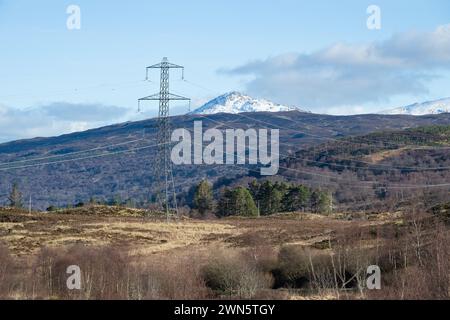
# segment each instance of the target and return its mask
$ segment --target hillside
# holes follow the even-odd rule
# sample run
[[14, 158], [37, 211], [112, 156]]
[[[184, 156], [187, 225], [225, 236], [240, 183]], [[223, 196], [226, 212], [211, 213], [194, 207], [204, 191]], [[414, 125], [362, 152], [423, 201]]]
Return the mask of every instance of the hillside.
[[[10, 142], [0, 145], [0, 204], [5, 204], [13, 181], [18, 183], [24, 199], [32, 198], [33, 208], [44, 209], [50, 206], [61, 206], [89, 201], [91, 197], [104, 201], [132, 201], [137, 205], [144, 205], [154, 190], [155, 185], [150, 174], [155, 152], [155, 141], [156, 123], [154, 119], [143, 121], [125, 123], [57, 137], [43, 138]], [[172, 117], [172, 128], [193, 128], [193, 122], [202, 120], [204, 129], [216, 127], [222, 130], [232, 128], [280, 128], [281, 153], [287, 155], [322, 144], [329, 140], [328, 148], [341, 138], [388, 130], [401, 129], [450, 123], [450, 115], [446, 114], [420, 117], [380, 115], [363, 115], [342, 117], [295, 112], [236, 114], [220, 114], [208, 116], [195, 115]], [[179, 191], [188, 191], [190, 187], [201, 179], [206, 177], [214, 182], [221, 178], [233, 179], [237, 176], [248, 176], [248, 168], [235, 166], [203, 166], [184, 166], [174, 167], [175, 182]]]
[[395, 210], [413, 203], [419, 207], [429, 208], [448, 199], [450, 195], [448, 182], [450, 177], [450, 126], [430, 126], [407, 130], [378, 132], [323, 144], [299, 151], [293, 156], [284, 160], [282, 175], [290, 179], [333, 190], [336, 203], [346, 209], [389, 210]]

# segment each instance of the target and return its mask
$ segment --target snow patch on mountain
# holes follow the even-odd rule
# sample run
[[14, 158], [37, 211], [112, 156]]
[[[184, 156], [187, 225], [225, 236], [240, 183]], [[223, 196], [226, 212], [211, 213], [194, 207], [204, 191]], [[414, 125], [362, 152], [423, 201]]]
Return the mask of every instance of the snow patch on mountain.
[[450, 113], [450, 98], [446, 98], [438, 100], [425, 102], [421, 103], [416, 103], [408, 106], [392, 109], [380, 113], [385, 114], [394, 115], [398, 114], [403, 115], [413, 115], [417, 116], [435, 114]]
[[190, 114], [208, 115], [220, 113], [224, 113], [235, 114], [247, 112], [274, 112], [293, 111], [308, 112], [294, 106], [287, 106], [279, 104], [263, 99], [256, 99], [238, 92], [231, 92], [220, 96], [208, 102], [201, 107], [191, 112]]

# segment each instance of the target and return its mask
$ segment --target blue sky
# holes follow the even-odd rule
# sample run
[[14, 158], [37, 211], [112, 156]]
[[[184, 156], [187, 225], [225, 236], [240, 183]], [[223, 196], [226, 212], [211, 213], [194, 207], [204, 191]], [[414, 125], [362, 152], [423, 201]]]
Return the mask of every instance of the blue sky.
[[[182, 1], [117, 1], [95, 0], [50, 1], [0, 0], [0, 141], [37, 136], [45, 136], [85, 129], [109, 123], [136, 119], [156, 114], [157, 105], [148, 104], [145, 115], [136, 115], [137, 99], [158, 91], [158, 74], [153, 74], [154, 83], [143, 82], [146, 66], [158, 62], [166, 55], [170, 61], [185, 66], [188, 83], [180, 81], [180, 74], [172, 74], [172, 91], [193, 98], [193, 107], [197, 107], [207, 100], [225, 92], [236, 90], [282, 103], [298, 105], [315, 112], [344, 113], [374, 112], [419, 101], [431, 100], [450, 96], [450, 2], [446, 0], [414, 1], [346, 0], [342, 1], [322, 0], [309, 1], [289, 0], [267, 1], [246, 0], [208, 1], [204, 0]], [[81, 29], [69, 31], [66, 26], [67, 8], [72, 3], [81, 8]], [[381, 30], [369, 30], [366, 26], [368, 6], [374, 4], [381, 8]], [[186, 112], [186, 105], [174, 106], [174, 113]]]

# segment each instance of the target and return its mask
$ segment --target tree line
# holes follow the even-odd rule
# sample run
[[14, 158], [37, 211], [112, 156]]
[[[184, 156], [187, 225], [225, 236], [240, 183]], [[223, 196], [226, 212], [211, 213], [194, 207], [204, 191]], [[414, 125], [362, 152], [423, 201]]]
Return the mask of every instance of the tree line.
[[[304, 211], [322, 214], [327, 214], [331, 212], [332, 206], [332, 201], [331, 194], [327, 192], [310, 188], [303, 185], [266, 181], [263, 182], [253, 181], [246, 187], [241, 186], [232, 188], [224, 188], [220, 193], [218, 197], [214, 197], [213, 186], [206, 180], [202, 180], [195, 188], [190, 203], [191, 209], [197, 210], [199, 214], [203, 217], [212, 212], [219, 217], [238, 216], [247, 216], [251, 217], [272, 215], [281, 212], [293, 212]], [[14, 183], [8, 198], [9, 206], [16, 208], [23, 208], [22, 196], [17, 183]], [[112, 200], [103, 204], [116, 206], [125, 205], [132, 207], [133, 203], [129, 201], [125, 203], [117, 195]], [[88, 204], [101, 204], [92, 197]], [[79, 202], [73, 207], [82, 207], [86, 204]], [[51, 206], [46, 211], [56, 211], [56, 207]]]
[[322, 214], [329, 214], [332, 209], [332, 198], [331, 194], [325, 191], [310, 188], [303, 185], [290, 184], [282, 182], [274, 182], [269, 181], [259, 182], [255, 180], [246, 187], [241, 186], [233, 188], [227, 188], [223, 189], [216, 202], [213, 195], [213, 188], [207, 180], [202, 180], [197, 187], [194, 196], [193, 207], [203, 216], [210, 212], [214, 212], [218, 217], [237, 216], [266, 216], [282, 212], [293, 212], [304, 211]]

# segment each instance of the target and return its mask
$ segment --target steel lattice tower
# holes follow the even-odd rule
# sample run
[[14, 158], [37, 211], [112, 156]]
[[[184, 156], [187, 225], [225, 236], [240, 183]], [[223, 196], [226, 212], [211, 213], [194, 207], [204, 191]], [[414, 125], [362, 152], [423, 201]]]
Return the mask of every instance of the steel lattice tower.
[[160, 93], [142, 98], [138, 100], [140, 111], [140, 101], [159, 101], [159, 106], [157, 139], [158, 149], [155, 164], [153, 168], [153, 176], [158, 185], [157, 197], [165, 211], [168, 220], [171, 212], [172, 211], [178, 214], [177, 201], [171, 159], [171, 139], [170, 116], [170, 111], [169, 102], [172, 100], [184, 100], [189, 101], [189, 98], [184, 97], [170, 93], [169, 88], [169, 73], [171, 68], [181, 69], [184, 77], [184, 67], [170, 63], [167, 58], [163, 58], [162, 62], [146, 68], [146, 78], [148, 81], [148, 74], [150, 69], [160, 69]]

